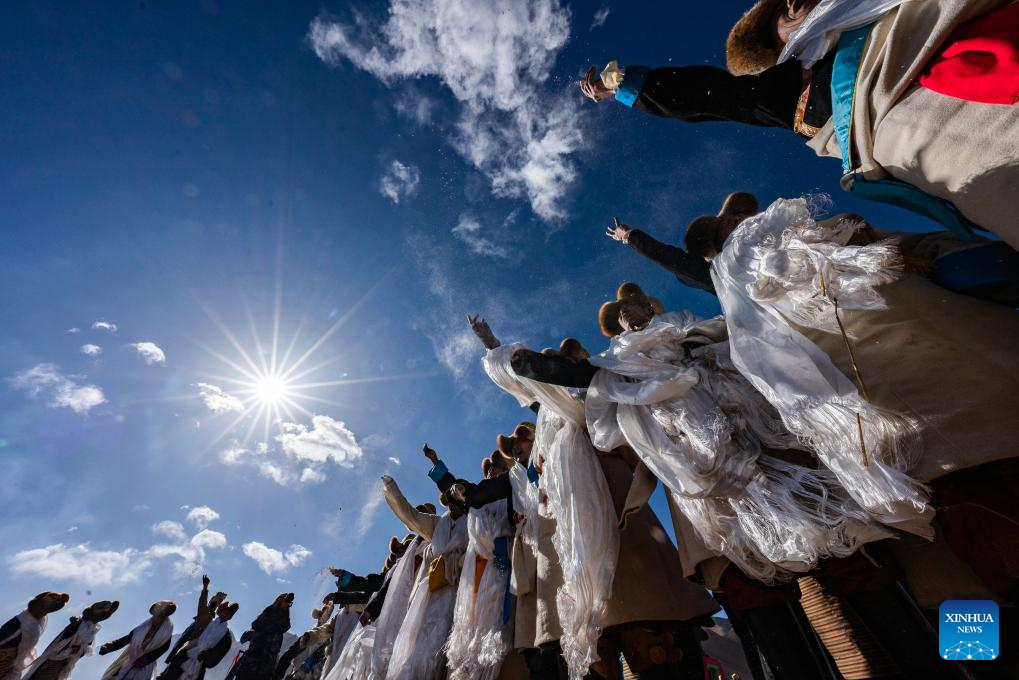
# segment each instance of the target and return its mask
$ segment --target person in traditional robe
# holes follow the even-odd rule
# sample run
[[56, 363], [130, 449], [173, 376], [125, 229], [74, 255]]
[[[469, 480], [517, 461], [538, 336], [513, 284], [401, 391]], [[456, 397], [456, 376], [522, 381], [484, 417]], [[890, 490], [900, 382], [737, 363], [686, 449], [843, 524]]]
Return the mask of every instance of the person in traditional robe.
[[[856, 216], [816, 220], [808, 199], [780, 200], [716, 239], [724, 245], [712, 262], [712, 273], [726, 316], [734, 364], [773, 404], [791, 430], [814, 444], [820, 458], [875, 517], [905, 533], [895, 547], [919, 603], [930, 610], [946, 599], [1016, 599], [1019, 576], [1013, 561], [1019, 540], [1019, 504], [1009, 486], [1019, 470], [1019, 462], [1009, 446], [1019, 426], [1008, 407], [1019, 385], [1019, 323], [1013, 310], [949, 293], [909, 270], [894, 240], [885, 241]], [[1012, 625], [1006, 613], [1002, 626]]]
[[441, 680], [446, 674], [445, 644], [451, 627], [460, 573], [467, 547], [467, 519], [462, 507], [455, 504], [440, 516], [430, 504], [414, 507], [407, 501], [396, 482], [391, 477], [383, 476], [383, 495], [394, 514], [411, 531], [428, 542], [422, 553], [422, 562], [412, 588], [408, 610], [401, 628], [393, 645], [393, 652], [387, 676], [391, 680]]
[[[497, 680], [507, 656], [513, 651], [513, 599], [510, 591], [512, 540], [514, 532], [505, 476], [489, 465], [489, 477], [485, 485], [472, 485], [451, 475], [433, 450], [426, 443], [422, 450], [434, 464], [429, 476], [449, 500], [469, 508], [467, 515], [468, 542], [456, 595], [452, 627], [445, 647], [450, 679], [455, 680]], [[478, 487], [499, 493], [499, 497], [486, 504], [478, 503], [476, 493]], [[474, 501], [466, 500], [469, 494], [476, 496]]]
[[179, 637], [167, 657], [165, 669], [158, 676], [157, 680], [177, 680], [180, 676], [182, 665], [186, 659], [186, 655], [181, 653], [182, 649], [191, 642], [196, 639], [215, 617], [219, 606], [226, 598], [226, 593], [217, 593], [213, 598], [209, 599], [209, 586], [211, 581], [207, 575], [203, 575], [201, 589], [195, 617], [191, 623]]
[[[900, 648], [918, 650], [904, 660], [904, 669], [931, 678], [950, 672], [937, 660], [918, 654], [930, 641], [923, 624], [916, 626], [914, 603], [901, 597], [894, 563], [880, 569], [856, 552], [864, 546], [893, 536], [852, 498], [836, 475], [816, 465], [800, 441], [785, 428], [775, 410], [730, 362], [724, 318], [700, 319], [686, 312], [664, 315], [659, 302], [645, 295], [635, 283], [621, 285], [615, 301], [603, 305], [598, 316], [604, 333], [613, 338], [609, 350], [590, 360], [600, 368], [588, 391], [588, 420], [593, 439], [600, 446], [612, 446], [618, 436], [625, 437], [651, 472], [665, 483], [676, 523], [692, 527], [694, 532], [676, 530], [687, 537], [683, 563], [698, 568], [709, 585], [725, 593], [736, 614], [746, 616], [775, 673], [783, 676], [800, 671], [792, 645], [793, 637], [777, 641], [769, 629], [800, 594], [781, 583], [808, 575], [819, 597], [840, 595], [870, 629], [897, 637]], [[854, 649], [855, 659], [839, 643], [831, 648], [841, 669], [863, 660], [873, 666], [884, 664], [887, 656], [876, 647], [865, 660], [863, 642]], [[885, 548], [876, 544], [868, 550], [879, 565], [894, 561]], [[839, 626], [847, 638], [857, 634], [852, 622], [839, 615]], [[647, 499], [650, 488], [643, 495], [631, 494], [631, 499]], [[767, 589], [754, 586], [754, 580], [771, 585]], [[710, 558], [711, 553], [726, 558], [726, 563]]]
[[278, 659], [276, 676], [277, 680], [319, 680], [322, 674], [333, 630], [332, 614], [334, 606], [332, 594], [325, 596], [321, 607], [313, 608], [311, 615], [316, 624], [313, 628], [301, 635]]
[[734, 27], [725, 46], [729, 71], [705, 65], [654, 69], [633, 65], [622, 68], [612, 61], [598, 78], [592, 66], [580, 87], [595, 102], [611, 98], [644, 112], [691, 122], [722, 120], [789, 129], [807, 138], [815, 153], [843, 160], [842, 187], [862, 198], [892, 203], [930, 217], [963, 238], [970, 238], [978, 227], [992, 232], [1019, 249], [1019, 197], [1010, 189], [1019, 174], [1019, 110], [1015, 97], [995, 105], [930, 89], [931, 71], [947, 60], [964, 61], [971, 77], [993, 80], [988, 90], [1017, 89], [1019, 35], [1001, 28], [1013, 26], [1019, 15], [1011, 0], [953, 0], [938, 2], [908, 2], [901, 0], [759, 0]]
[[165, 670], [158, 676], [158, 680], [172, 680], [176, 677], [183, 659], [177, 656], [181, 649], [200, 634], [207, 624], [214, 619], [220, 606], [227, 598], [227, 594], [219, 591], [210, 598], [208, 594], [208, 575], [203, 577], [203, 586], [199, 599], [198, 610], [194, 619], [180, 635], [167, 656]]
[[281, 650], [284, 634], [291, 628], [290, 612], [294, 599], [294, 593], [285, 593], [278, 596], [273, 603], [264, 609], [252, 623], [250, 639], [247, 649], [233, 669], [235, 680], [273, 680], [276, 668], [276, 662]]
[[101, 628], [101, 623], [111, 617], [119, 607], [119, 601], [99, 601], [86, 608], [80, 616], [72, 616], [69, 623], [38, 657], [25, 673], [24, 680], [67, 680], [79, 660], [92, 654], [92, 646], [97, 633]]
[[70, 599], [67, 593], [44, 592], [33, 598], [21, 613], [5, 622], [0, 629], [0, 680], [19, 680], [24, 670], [35, 660], [35, 647], [46, 627], [48, 614], [56, 612], [63, 608]]
[[[1019, 306], [1019, 253], [1001, 241], [977, 237], [972, 240], [963, 240], [945, 231], [939, 232], [882, 234], [886, 237], [896, 237], [905, 258], [913, 263], [915, 268], [944, 289], [1015, 308]], [[720, 220], [733, 227], [746, 218], [758, 213], [758, 199], [748, 192], [733, 192], [726, 198], [718, 215], [696, 218], [686, 231], [685, 242], [686, 249], [658, 241], [647, 233], [615, 220], [606, 231], [607, 236], [624, 244], [674, 274], [683, 285], [715, 294], [708, 258], [721, 249], [721, 245], [713, 242], [714, 224]]]
[[[578, 524], [567, 536], [588, 535], [588, 548], [561, 537], [555, 548], [563, 564], [577, 564], [580, 552], [598, 554], [601, 561], [607, 562], [606, 551], [591, 548], [593, 536], [617, 534], [619, 555], [624, 556], [610, 572], [611, 593], [603, 613], [597, 653], [603, 660], [593, 667], [602, 674], [612, 674], [621, 649], [631, 669], [646, 677], [680, 673], [691, 676], [701, 673], [696, 661], [701, 655], [695, 629], [719, 608], [703, 588], [669, 576], [680, 567], [676, 552], [650, 508], [641, 508], [628, 526], [619, 531], [615, 527], [633, 478], [633, 453], [623, 448], [598, 454], [591, 448], [583, 413], [583, 393], [575, 388], [586, 388], [596, 370], [588, 361], [589, 353], [574, 339], [565, 339], [557, 350], [534, 352], [518, 344], [503, 347], [483, 319], [468, 319], [488, 353], [484, 360], [485, 369], [494, 382], [515, 397], [522, 406], [540, 403], [538, 430], [534, 440], [547, 442], [538, 447], [538, 460], [550, 455], [556, 463], [545, 461], [542, 479], [550, 515], [575, 517]], [[601, 538], [600, 543], [611, 546], [612, 538]], [[534, 379], [534, 368], [546, 379]], [[583, 502], [583, 509], [570, 507]]]
[[204, 680], [206, 671], [219, 665], [230, 649], [234, 639], [229, 627], [229, 622], [239, 609], [239, 604], [223, 600], [218, 606], [214, 619], [201, 628], [201, 632], [182, 648], [180, 653], [183, 657], [179, 680]]
[[372, 672], [375, 677], [386, 677], [394, 651], [395, 644], [409, 609], [412, 591], [417, 580], [417, 576], [422, 564], [427, 541], [417, 534], [409, 534], [406, 540], [407, 546], [403, 555], [392, 569], [392, 575], [388, 582], [385, 592], [385, 599], [376, 616], [372, 614], [373, 603], [369, 602], [366, 608], [375, 623], [375, 633], [372, 652]]
[[104, 644], [100, 647], [99, 654], [104, 655], [123, 649], [122, 653], [113, 661], [102, 676], [102, 680], [151, 680], [154, 676], [158, 659], [168, 650], [171, 644], [173, 627], [170, 617], [176, 610], [176, 603], [164, 600], [154, 603], [149, 609], [150, 617], [122, 638]]
[[343, 649], [353, 632], [357, 628], [363, 607], [356, 605], [344, 605], [333, 607], [336, 611], [332, 623], [332, 630], [326, 657], [324, 662], [322, 675], [323, 679], [327, 678], [342, 653]]

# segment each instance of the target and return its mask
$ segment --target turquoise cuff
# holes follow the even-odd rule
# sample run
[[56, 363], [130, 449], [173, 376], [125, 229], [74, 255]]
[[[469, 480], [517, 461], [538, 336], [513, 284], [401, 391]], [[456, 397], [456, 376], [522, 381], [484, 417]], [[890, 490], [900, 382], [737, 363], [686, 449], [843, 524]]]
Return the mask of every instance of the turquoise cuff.
[[449, 472], [445, 464], [440, 459], [428, 473], [428, 477], [437, 483]]
[[338, 588], [341, 590], [347, 587], [352, 579], [352, 572], [344, 571], [343, 575], [338, 581]]
[[632, 107], [644, 88], [646, 81], [651, 70], [647, 67], [641, 66], [627, 66], [623, 80], [620, 84], [616, 92], [615, 99], [628, 107]]

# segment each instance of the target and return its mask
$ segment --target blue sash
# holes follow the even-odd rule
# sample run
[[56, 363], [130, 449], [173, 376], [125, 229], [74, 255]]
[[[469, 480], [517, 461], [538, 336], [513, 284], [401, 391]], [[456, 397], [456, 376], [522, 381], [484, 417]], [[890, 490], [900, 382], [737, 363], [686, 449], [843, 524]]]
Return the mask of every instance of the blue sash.
[[832, 93], [833, 125], [843, 159], [843, 173], [849, 175], [847, 191], [860, 198], [895, 205], [922, 215], [939, 223], [946, 229], [961, 239], [969, 241], [974, 239], [973, 231], [982, 229], [965, 218], [951, 202], [929, 195], [912, 185], [893, 178], [874, 180], [866, 179], [861, 172], [853, 172], [851, 134], [854, 99], [858, 73], [873, 24], [841, 34], [833, 67], [831, 89]]

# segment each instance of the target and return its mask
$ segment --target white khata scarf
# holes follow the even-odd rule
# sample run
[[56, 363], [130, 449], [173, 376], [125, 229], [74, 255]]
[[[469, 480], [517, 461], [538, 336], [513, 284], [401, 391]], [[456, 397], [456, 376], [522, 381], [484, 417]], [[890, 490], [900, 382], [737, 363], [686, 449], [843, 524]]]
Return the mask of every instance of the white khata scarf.
[[130, 642], [118, 658], [114, 661], [103, 675], [101, 680], [151, 680], [156, 668], [156, 661], [142, 668], [133, 668], [134, 662], [146, 654], [160, 647], [172, 637], [173, 626], [169, 618], [165, 619], [146, 645], [145, 639], [152, 623], [151, 617], [132, 631]]
[[73, 635], [63, 640], [57, 639], [51, 642], [49, 646], [39, 656], [25, 674], [25, 678], [30, 678], [46, 661], [67, 661], [56, 680], [63, 680], [68, 677], [79, 659], [92, 654], [92, 645], [96, 635], [101, 626], [93, 621], [82, 621]]
[[842, 33], [856, 29], [875, 22], [907, 0], [822, 0], [819, 4], [812, 10], [797, 30], [791, 34], [787, 43], [779, 57], [778, 63], [783, 63], [790, 59], [797, 59], [808, 69], [825, 56], [837, 43]]
[[182, 664], [182, 674], [179, 680], [196, 680], [200, 674], [203, 663], [198, 660], [198, 656], [203, 652], [213, 649], [226, 636], [230, 634], [227, 622], [217, 617], [207, 625], [195, 643], [188, 648], [186, 661]]
[[[547, 497], [547, 513], [556, 520], [552, 541], [563, 572], [563, 584], [557, 593], [556, 604], [562, 630], [561, 644], [571, 680], [587, 677], [591, 665], [598, 661], [597, 644], [602, 632], [602, 620], [611, 596], [618, 561], [619, 545], [618, 523], [610, 490], [596, 452], [586, 431], [583, 391], [540, 382], [516, 375], [511, 364], [512, 354], [524, 345], [516, 343], [489, 350], [483, 361], [486, 372], [494, 382], [515, 397], [525, 407], [536, 401], [540, 403], [531, 458], [545, 460], [540, 484]], [[515, 465], [512, 477], [515, 507], [536, 515], [538, 508], [534, 498], [528, 496], [525, 470]], [[522, 537], [536, 548], [537, 521], [532, 521], [530, 530], [524, 525]]]
[[12, 665], [9, 677], [19, 677], [23, 669], [32, 664], [35, 659], [35, 647], [46, 628], [47, 622], [46, 615], [39, 619], [35, 617], [26, 609], [16, 616], [20, 623], [19, 630], [4, 640], [0, 640], [0, 644], [7, 643], [15, 637], [20, 634], [21, 636], [16, 657]]
[[776, 409], [788, 429], [809, 445], [854, 500], [880, 522], [931, 538], [932, 511], [925, 486], [906, 473], [918, 451], [918, 425], [906, 416], [868, 403], [852, 380], [836, 367], [829, 356], [797, 329], [796, 325], [834, 334], [843, 333], [838, 309], [883, 310], [886, 303], [875, 287], [896, 280], [901, 274], [901, 256], [895, 247], [884, 242], [859, 247], [846, 245], [860, 225], [845, 219], [835, 224], [815, 222], [805, 199], [778, 200], [764, 212], [741, 222], [711, 266], [712, 276], [727, 322], [733, 363]]
[[890, 533], [872, 522], [865, 511], [849, 498], [830, 471], [805, 468], [763, 454], [764, 448], [799, 449], [801, 444], [783, 426], [775, 411], [729, 362], [724, 319], [703, 320], [688, 312], [658, 315], [642, 331], [626, 332], [612, 339], [609, 350], [589, 360], [599, 368], [587, 393], [588, 428], [596, 446], [604, 450], [616, 446], [621, 434], [645, 464], [664, 483], [676, 503], [709, 548], [728, 558], [748, 575], [768, 583], [812, 570], [822, 558], [848, 556], [864, 543], [888, 537]]

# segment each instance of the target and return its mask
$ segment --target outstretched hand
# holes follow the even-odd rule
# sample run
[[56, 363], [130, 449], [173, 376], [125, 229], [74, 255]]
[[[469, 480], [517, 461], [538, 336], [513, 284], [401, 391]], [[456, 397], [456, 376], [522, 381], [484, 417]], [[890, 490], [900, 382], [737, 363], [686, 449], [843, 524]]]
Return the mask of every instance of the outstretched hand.
[[615, 93], [607, 87], [597, 75], [597, 69], [592, 65], [585, 74], [584, 78], [579, 84], [581, 90], [584, 95], [595, 102], [600, 102], [615, 96]]
[[202, 580], [203, 589], [207, 589], [211, 582], [211, 581], [210, 577], [206, 574], [207, 575], [203, 575]]
[[500, 341], [496, 337], [490, 327], [486, 320], [477, 315], [473, 316], [468, 315], [467, 320], [473, 332], [487, 349], [491, 350], [496, 348], [500, 345]]
[[617, 217], [613, 217], [613, 224], [606, 229], [606, 235], [617, 241], [626, 243], [629, 236], [632, 230], [630, 226], [620, 223]]
[[425, 456], [434, 466], [438, 463], [439, 459], [438, 455], [435, 450], [429, 447], [426, 442], [423, 446], [422, 450]]

